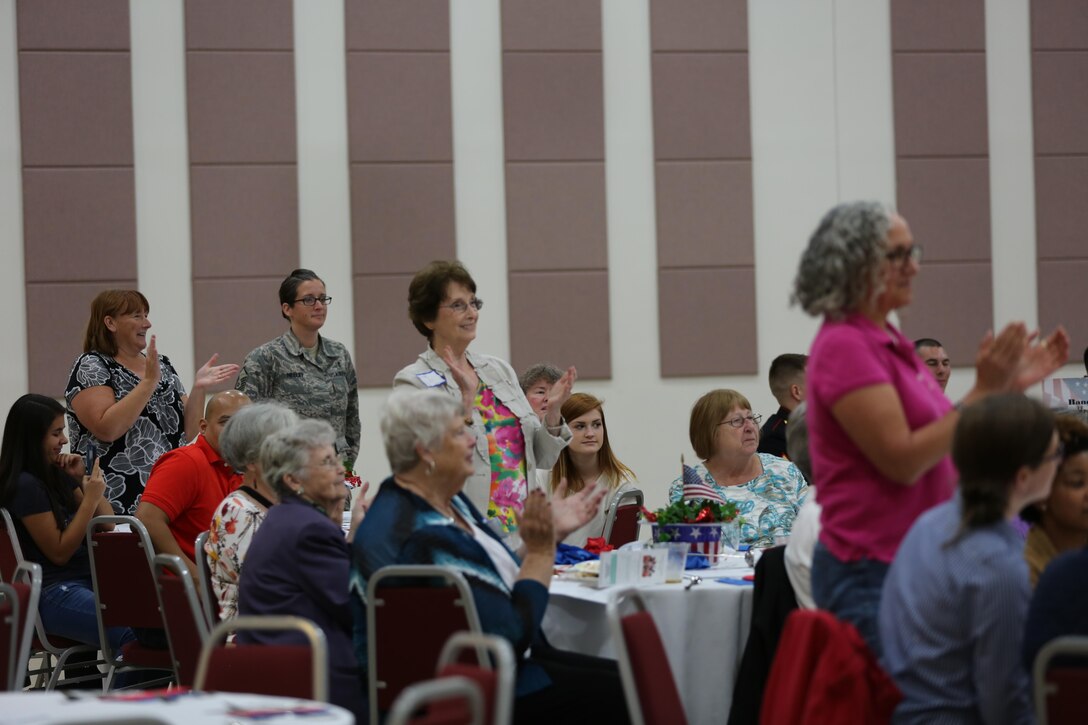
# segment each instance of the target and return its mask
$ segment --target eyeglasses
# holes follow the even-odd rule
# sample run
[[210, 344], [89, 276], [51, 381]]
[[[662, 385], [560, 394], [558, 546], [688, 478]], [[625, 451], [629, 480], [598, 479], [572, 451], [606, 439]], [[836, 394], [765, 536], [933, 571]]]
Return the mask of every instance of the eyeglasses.
[[309, 465], [326, 468], [338, 468], [342, 463], [334, 456], [330, 455], [319, 461]]
[[751, 421], [758, 428], [762, 419], [763, 415], [749, 415], [747, 416], [738, 416], [721, 422], [719, 425], [727, 425], [738, 429], [743, 427], [746, 422]]
[[317, 296], [307, 295], [302, 298], [294, 300], [294, 303], [301, 303], [305, 306], [312, 307], [318, 302], [320, 302], [327, 307], [332, 302], [332, 297], [327, 295]]
[[459, 314], [463, 314], [471, 307], [478, 311], [483, 307], [483, 300], [477, 297], [474, 297], [466, 303], [462, 300], [458, 300], [450, 304], [440, 305], [440, 307], [448, 308]]
[[914, 244], [908, 247], [902, 247], [886, 253], [886, 259], [893, 264], [904, 265], [910, 260], [915, 263], [920, 263], [923, 256], [923, 247], [919, 244]]

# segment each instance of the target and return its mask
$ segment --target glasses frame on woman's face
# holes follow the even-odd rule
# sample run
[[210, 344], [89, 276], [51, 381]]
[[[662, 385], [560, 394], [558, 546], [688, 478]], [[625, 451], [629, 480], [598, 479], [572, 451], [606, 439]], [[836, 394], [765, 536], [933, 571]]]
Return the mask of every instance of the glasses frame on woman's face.
[[[716, 431], [725, 431], [725, 433], [715, 433], [715, 454], [731, 449], [748, 454], [755, 454], [759, 441], [761, 415], [753, 415], [751, 410], [741, 407], [734, 407], [716, 427]], [[739, 419], [740, 425], [734, 425]]]
[[433, 331], [433, 337], [441, 340], [443, 344], [466, 345], [476, 338], [476, 327], [482, 302], [470, 289], [458, 282], [449, 282], [447, 286], [445, 300], [439, 304], [435, 319], [426, 325]]
[[302, 468], [310, 473], [304, 480], [301, 476], [296, 477], [300, 485], [301, 493], [311, 500], [331, 510], [337, 506], [342, 506], [346, 493], [344, 482], [345, 470], [332, 444], [324, 444], [309, 449], [309, 462]]

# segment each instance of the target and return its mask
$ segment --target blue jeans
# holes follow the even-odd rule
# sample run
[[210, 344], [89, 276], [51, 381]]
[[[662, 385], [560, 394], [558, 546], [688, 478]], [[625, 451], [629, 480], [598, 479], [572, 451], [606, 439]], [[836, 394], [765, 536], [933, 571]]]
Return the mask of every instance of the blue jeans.
[[[98, 623], [95, 610], [95, 600], [91, 582], [87, 579], [58, 582], [41, 591], [39, 609], [43, 626], [47, 633], [53, 634], [100, 647]], [[111, 647], [116, 654], [122, 646], [136, 636], [131, 628], [115, 627], [107, 631]]]
[[882, 655], [878, 626], [878, 619], [882, 589], [889, 565], [873, 559], [862, 559], [851, 562], [843, 562], [836, 558], [822, 543], [818, 543], [814, 552], [811, 573], [813, 598], [817, 607], [829, 611], [841, 620], [853, 624], [867, 643], [875, 656], [880, 659]]

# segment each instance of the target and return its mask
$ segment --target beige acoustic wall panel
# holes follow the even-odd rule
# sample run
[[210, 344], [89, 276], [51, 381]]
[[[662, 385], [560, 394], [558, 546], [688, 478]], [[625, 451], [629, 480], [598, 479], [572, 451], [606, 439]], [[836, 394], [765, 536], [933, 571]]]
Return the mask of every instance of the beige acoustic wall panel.
[[454, 206], [449, 21], [448, 0], [347, 0], [345, 4], [347, 91], [355, 336], [354, 358], [361, 387], [389, 387], [397, 370], [413, 361], [427, 343], [407, 319], [408, 284], [415, 272], [432, 259], [453, 259], [456, 253]]
[[502, 0], [503, 85], [511, 362], [518, 371], [540, 361], [576, 366], [582, 379], [610, 379], [611, 359], [604, 155], [604, 111], [600, 3], [595, 0], [562, 0], [542, 4], [531, 0]]
[[1035, 170], [1035, 196], [1039, 323], [1046, 330], [1062, 323], [1070, 334], [1074, 360], [1088, 345], [1088, 317], [1084, 313], [1083, 301], [1088, 295], [1088, 245], [1085, 241], [1085, 230], [1088, 226], [1088, 44], [1088, 4], [1078, 0], [1033, 0], [1031, 8], [1032, 67]]
[[21, 141], [29, 390], [57, 397], [63, 396], [72, 363], [80, 353], [91, 300], [101, 289], [136, 287], [135, 198], [134, 194], [131, 65], [127, 0], [87, 0], [78, 3], [55, 0], [21, 0], [16, 6]]
[[743, 0], [650, 0], [659, 303], [660, 358], [663, 377], [757, 373], [757, 346], [747, 6]]
[[191, 197], [192, 267], [195, 367], [203, 364], [214, 351], [225, 361], [240, 363], [251, 349], [284, 332], [286, 325], [280, 314], [277, 291], [280, 281], [298, 265], [298, 206], [292, 0], [185, 0], [187, 98]]
[[897, 209], [910, 223], [916, 242], [923, 246], [925, 257], [913, 284], [914, 302], [899, 313], [904, 333], [910, 338], [931, 337], [941, 340], [955, 365], [972, 365], [980, 338], [993, 326], [988, 130], [987, 109], [984, 0], [962, 0], [951, 4], [937, 0], [891, 0], [891, 18]]

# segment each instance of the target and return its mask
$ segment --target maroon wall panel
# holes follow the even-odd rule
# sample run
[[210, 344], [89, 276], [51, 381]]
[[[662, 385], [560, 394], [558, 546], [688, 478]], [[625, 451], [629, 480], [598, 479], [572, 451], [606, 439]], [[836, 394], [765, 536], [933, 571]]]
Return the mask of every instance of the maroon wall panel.
[[[757, 359], [750, 109], [746, 3], [742, 0], [651, 0], [651, 30], [661, 374], [665, 377], [756, 373]], [[698, 340], [699, 355], [691, 355], [693, 341]]]
[[277, 296], [279, 282], [298, 265], [298, 208], [294, 61], [293, 52], [293, 6], [291, 0], [185, 0], [187, 93], [191, 200], [193, 310], [195, 365], [202, 365], [214, 351], [225, 361], [240, 362], [250, 350], [285, 331]]
[[[517, 371], [541, 361], [576, 366], [583, 379], [611, 378], [610, 326], [604, 156], [604, 117], [600, 3], [593, 0], [564, 0], [542, 3], [531, 0], [502, 0], [503, 86], [511, 361]], [[545, 315], [540, 300], [548, 300]]]
[[914, 283], [914, 302], [899, 315], [907, 337], [932, 337], [941, 340], [955, 365], [973, 364], [979, 340], [993, 324], [993, 293], [991, 269], [990, 208], [984, 0], [962, 0], [951, 4], [937, 0], [891, 0], [897, 195], [898, 210], [910, 223], [916, 242], [925, 247], [924, 261]]
[[452, 120], [449, 38], [449, 10], [447, 0], [346, 0], [347, 101], [350, 166], [355, 337], [354, 357], [361, 387], [389, 387], [397, 370], [413, 361], [425, 346], [425, 342], [407, 318], [407, 288], [413, 274], [431, 259], [453, 259], [456, 252], [453, 181]]
[[27, 311], [29, 390], [61, 398], [73, 362], [80, 352], [91, 299], [103, 289], [136, 287], [135, 198], [133, 164], [131, 67], [128, 0], [21, 0], [16, 4], [23, 196], [24, 247]]
[[1088, 317], [1083, 312], [1083, 301], [1088, 294], [1088, 246], [1083, 239], [1088, 216], [1088, 134], [1084, 133], [1088, 126], [1088, 4], [1077, 0], [1034, 0], [1031, 4], [1032, 70], [1035, 165], [1035, 190], [1039, 323], [1046, 331], [1061, 323], [1070, 333], [1074, 360], [1088, 345]]

